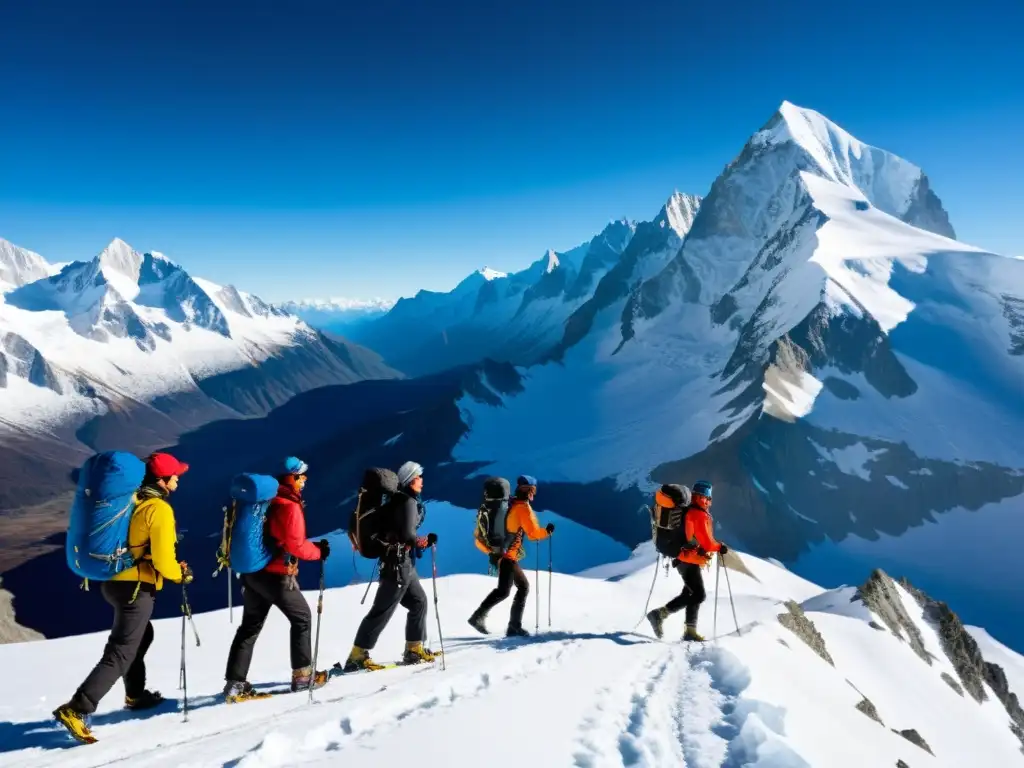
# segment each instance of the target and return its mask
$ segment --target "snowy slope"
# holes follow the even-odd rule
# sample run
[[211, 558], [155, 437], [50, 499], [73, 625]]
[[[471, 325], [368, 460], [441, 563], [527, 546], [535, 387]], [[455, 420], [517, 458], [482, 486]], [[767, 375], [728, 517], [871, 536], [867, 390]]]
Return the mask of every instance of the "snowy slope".
[[[709, 477], [726, 490], [718, 517], [736, 540], [759, 554], [779, 558], [826, 584], [859, 578], [883, 556], [948, 599], [965, 600], [991, 584], [1006, 584], [974, 602], [971, 622], [999, 622], [998, 631], [1024, 644], [1024, 624], [1008, 607], [1011, 594], [1024, 588], [1024, 575], [1014, 573], [1004, 583], [998, 563], [1012, 561], [1024, 506], [1024, 398], [1024, 264], [956, 241], [948, 218], [922, 170], [889, 152], [864, 144], [821, 115], [786, 102], [725, 169], [702, 202], [682, 245], [653, 259], [657, 270], [628, 270], [628, 255], [644, 242], [640, 227], [618, 265], [570, 319], [553, 362], [524, 370], [524, 391], [505, 395], [499, 405], [465, 400], [462, 420], [471, 427], [453, 451], [453, 459], [479, 466], [477, 474], [513, 474], [528, 465], [542, 482], [591, 483], [611, 480], [620, 488]], [[942, 567], [942, 550], [968, 526], [994, 541], [992, 557], [966, 575]], [[929, 540], [908, 552], [903, 538]]]
[[[9, 678], [0, 702], [0, 746], [5, 764], [81, 766], [137, 759], [154, 766], [280, 766], [343, 763], [354, 767], [399, 764], [468, 765], [521, 766], [524, 758], [539, 766], [772, 766], [776, 767], [1024, 765], [1020, 742], [1010, 730], [1009, 714], [990, 696], [983, 704], [959, 694], [943, 676], [956, 676], [932, 628], [916, 615], [912, 598], [893, 584], [894, 604], [903, 605], [911, 627], [934, 658], [930, 663], [914, 652], [909, 641], [884, 628], [886, 619], [844, 593], [826, 592], [778, 567], [746, 555], [742, 572], [729, 572], [742, 634], [735, 633], [724, 577], [718, 590], [718, 644], [684, 645], [667, 641], [681, 630], [679, 617], [668, 620], [666, 642], [655, 642], [644, 625], [633, 632], [655, 573], [650, 554], [643, 550], [619, 568], [626, 576], [613, 580], [556, 573], [552, 582], [551, 627], [547, 628], [547, 575], [540, 576], [540, 634], [527, 641], [477, 636], [464, 621], [494, 581], [483, 574], [440, 578], [437, 609], [445, 631], [446, 666], [391, 670], [334, 680], [308, 704], [305, 693], [238, 705], [224, 705], [219, 697], [223, 667], [235, 626], [224, 609], [194, 617], [202, 645], [187, 632], [188, 722], [182, 722], [178, 688], [181, 622], [158, 620], [147, 666], [151, 686], [179, 699], [162, 709], [134, 717], [120, 708], [121, 687], [115, 686], [92, 721], [98, 744], [76, 746], [48, 719], [103, 649], [104, 633], [1, 647], [0, 656]], [[356, 585], [326, 593], [319, 648], [321, 666], [344, 657], [365, 607], [358, 605], [364, 587]], [[273, 610], [257, 646], [250, 677], [260, 687], [279, 687], [288, 678], [287, 623]], [[814, 632], [785, 628], [777, 617], [790, 615], [786, 602], [803, 603], [831, 663], [810, 648]], [[391, 659], [403, 646], [401, 611], [381, 637], [376, 657]], [[515, 723], [523, 737], [511, 748], [494, 749], [494, 723]], [[661, 605], [678, 591], [679, 579], [658, 574], [652, 604]], [[711, 598], [701, 613], [700, 629], [710, 637], [716, 620]], [[491, 613], [490, 628], [500, 629], [508, 604]], [[915, 730], [934, 755], [897, 732]], [[434, 615], [430, 617], [431, 647], [439, 648]], [[532, 595], [527, 614], [531, 630], [535, 613]], [[305, 593], [315, 610], [316, 593]]]

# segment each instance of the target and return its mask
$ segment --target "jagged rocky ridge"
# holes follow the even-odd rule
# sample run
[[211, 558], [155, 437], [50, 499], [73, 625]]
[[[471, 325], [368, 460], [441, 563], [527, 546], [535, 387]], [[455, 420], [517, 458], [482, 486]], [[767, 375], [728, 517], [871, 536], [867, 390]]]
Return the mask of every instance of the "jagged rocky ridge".
[[[1000, 666], [985, 660], [977, 643], [969, 634], [958, 616], [946, 603], [934, 600], [903, 577], [898, 584], [908, 592], [922, 609], [926, 620], [936, 629], [946, 654], [957, 673], [963, 688], [979, 703], [988, 700], [985, 684], [991, 688], [1004, 707], [1012, 722], [1010, 728], [1021, 741], [1024, 753], [1024, 713], [1017, 695], [1009, 689], [1005, 673]], [[897, 582], [882, 570], [876, 569], [866, 583], [859, 588], [851, 599], [862, 603], [883, 621], [894, 635], [909, 643], [917, 655], [930, 666], [934, 659], [926, 650], [919, 631], [910, 617], [897, 588]], [[958, 686], [944, 674], [942, 678], [956, 690]]]

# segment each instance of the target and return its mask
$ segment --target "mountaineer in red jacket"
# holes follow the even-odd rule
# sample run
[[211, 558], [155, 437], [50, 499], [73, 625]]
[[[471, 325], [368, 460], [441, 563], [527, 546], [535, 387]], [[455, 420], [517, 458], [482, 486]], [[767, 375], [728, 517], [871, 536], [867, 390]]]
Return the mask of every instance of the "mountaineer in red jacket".
[[[265, 533], [268, 548], [276, 555], [262, 571], [241, 576], [243, 591], [243, 617], [230, 649], [226, 670], [224, 694], [229, 703], [263, 697], [270, 695], [257, 693], [246, 679], [256, 641], [272, 606], [283, 612], [291, 624], [290, 647], [293, 691], [308, 688], [314, 672], [311, 666], [311, 610], [297, 583], [298, 561], [326, 560], [330, 551], [326, 538], [315, 544], [306, 538], [306, 527], [302, 492], [305, 486], [308, 466], [298, 458], [290, 457], [285, 460], [282, 474], [278, 476], [279, 486], [277, 495], [271, 502], [266, 516]], [[313, 688], [322, 687], [329, 680], [327, 671], [316, 671]]]
[[728, 551], [728, 547], [715, 539], [712, 532], [713, 521], [709, 511], [712, 503], [712, 484], [706, 481], [698, 481], [692, 487], [691, 502], [683, 514], [684, 544], [673, 564], [683, 579], [684, 586], [681, 594], [661, 608], [652, 611], [646, 615], [658, 639], [663, 637], [663, 623], [668, 616], [684, 608], [686, 626], [682, 640], [703, 642], [705, 638], [697, 633], [697, 619], [700, 606], [706, 599], [706, 593], [700, 568], [709, 566], [714, 552], [724, 556]]

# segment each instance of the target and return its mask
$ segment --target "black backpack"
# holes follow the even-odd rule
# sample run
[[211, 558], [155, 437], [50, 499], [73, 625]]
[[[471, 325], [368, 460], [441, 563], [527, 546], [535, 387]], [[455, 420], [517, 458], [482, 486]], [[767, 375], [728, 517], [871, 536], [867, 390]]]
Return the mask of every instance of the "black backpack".
[[509, 481], [500, 477], [492, 477], [485, 480], [483, 501], [477, 512], [476, 525], [476, 536], [479, 541], [490, 549], [492, 554], [504, 554], [509, 536], [506, 530], [506, 521], [511, 490]]
[[659, 554], [672, 559], [677, 558], [685, 543], [684, 538], [685, 533], [684, 522], [686, 512], [691, 500], [691, 493], [685, 485], [665, 484], [655, 494], [655, 503], [652, 513], [652, 536], [655, 548]]
[[398, 491], [398, 477], [392, 470], [381, 468], [370, 468], [365, 471], [356, 506], [349, 519], [348, 535], [354, 550], [369, 559], [377, 560], [384, 556], [393, 524], [390, 501]]

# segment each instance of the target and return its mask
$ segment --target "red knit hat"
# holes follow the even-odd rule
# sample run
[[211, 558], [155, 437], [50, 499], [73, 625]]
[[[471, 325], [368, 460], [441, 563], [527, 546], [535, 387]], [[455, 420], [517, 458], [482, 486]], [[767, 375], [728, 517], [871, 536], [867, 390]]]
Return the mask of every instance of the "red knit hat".
[[171, 455], [166, 453], [154, 453], [147, 458], [146, 463], [147, 472], [154, 477], [159, 478], [164, 478], [183, 475], [189, 468], [188, 464], [179, 461]]

